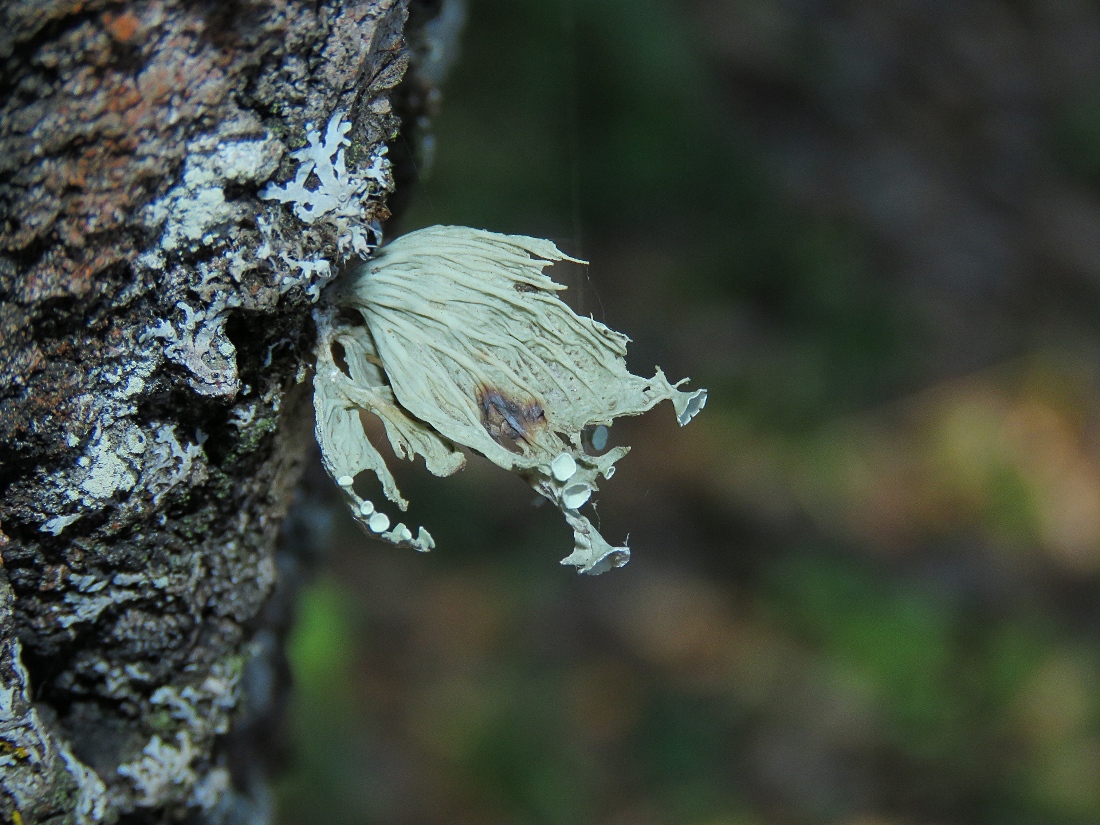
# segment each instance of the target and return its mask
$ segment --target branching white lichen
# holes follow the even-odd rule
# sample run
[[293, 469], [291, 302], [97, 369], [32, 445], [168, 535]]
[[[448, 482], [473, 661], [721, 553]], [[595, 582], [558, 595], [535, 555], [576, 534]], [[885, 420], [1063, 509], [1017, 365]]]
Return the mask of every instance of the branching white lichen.
[[105, 593], [91, 593], [69, 592], [64, 594], [63, 601], [70, 608], [58, 616], [57, 621], [60, 626], [67, 628], [80, 623], [90, 623], [96, 621], [104, 610], [138, 598], [139, 594], [132, 591], [113, 589]]
[[224, 734], [229, 730], [231, 715], [238, 703], [241, 668], [240, 659], [233, 657], [214, 664], [205, 675], [188, 683], [160, 685], [149, 697], [149, 705], [160, 714], [165, 714], [180, 725], [173, 734], [168, 733], [162, 720], [159, 734], [152, 736], [139, 753], [134, 753], [116, 770], [119, 775], [128, 779], [139, 803], [146, 806], [160, 805], [188, 794], [190, 802], [205, 809], [212, 808], [226, 787], [224, 770], [214, 767], [203, 772], [202, 755], [207, 749], [203, 739]]
[[197, 309], [180, 300], [176, 306], [184, 315], [182, 322], [176, 325], [164, 320], [144, 334], [144, 340], [159, 339], [164, 342], [164, 353], [167, 358], [185, 367], [189, 373], [189, 383], [199, 394], [217, 396], [235, 396], [240, 387], [236, 364], [236, 350], [224, 329], [231, 310], [242, 305], [237, 294], [218, 292], [208, 307]]
[[155, 734], [146, 745], [138, 758], [117, 768], [117, 773], [131, 781], [139, 801], [145, 805], [157, 805], [172, 797], [173, 786], [194, 786], [196, 776], [192, 768], [192, 762], [198, 755], [186, 731], [181, 731], [176, 735], [174, 747]]
[[61, 762], [72, 780], [70, 803], [71, 821], [77, 825], [92, 825], [104, 821], [108, 800], [107, 788], [99, 776], [73, 756], [67, 743], [48, 734], [48, 728], [31, 699], [29, 688], [30, 678], [22, 661], [20, 643], [14, 639], [0, 646], [0, 741], [5, 745], [0, 751], [0, 792], [9, 797], [17, 810], [29, 811], [49, 790], [43, 781], [42, 766]]
[[42, 525], [41, 530], [50, 533], [55, 536], [60, 535], [65, 528], [81, 518], [81, 514], [77, 513], [55, 517], [47, 521]]
[[339, 251], [342, 259], [356, 255], [365, 259], [376, 245], [371, 242], [377, 235], [377, 229], [364, 221], [365, 203], [369, 196], [392, 190], [386, 146], [380, 143], [370, 158], [370, 165], [360, 173], [349, 171], [346, 166], [345, 149], [351, 142], [347, 135], [352, 125], [344, 120], [344, 112], [335, 112], [330, 119], [323, 136], [308, 123], [306, 133], [307, 145], [290, 154], [298, 164], [294, 178], [281, 186], [270, 184], [260, 193], [262, 198], [291, 205], [294, 215], [308, 226], [322, 220], [328, 222], [337, 230]]
[[216, 767], [198, 780], [195, 784], [190, 801], [205, 812], [209, 812], [216, 808], [230, 790], [232, 786], [231, 777], [229, 771], [222, 767]]
[[236, 663], [219, 662], [214, 664], [200, 683], [181, 686], [167, 685], [159, 687], [150, 697], [150, 704], [155, 707], [164, 708], [173, 718], [186, 723], [189, 728], [194, 728], [201, 720], [216, 734], [227, 733], [231, 713], [236, 704], [240, 679], [240, 668]]
[[143, 471], [144, 486], [152, 493], [154, 504], [159, 504], [166, 493], [190, 475], [193, 463], [202, 453], [202, 445], [206, 440], [206, 435], [200, 431], [196, 431], [196, 442], [180, 445], [174, 426], [162, 425], [156, 431], [149, 460]]
[[290, 257], [284, 253], [280, 256], [284, 263], [300, 272], [300, 277], [296, 278], [290, 275], [284, 276], [279, 285], [281, 295], [293, 287], [304, 283], [304, 291], [313, 303], [319, 299], [321, 289], [331, 281], [335, 274], [330, 263], [322, 258], [316, 258], [309, 260], [298, 260]]
[[369, 470], [379, 478], [386, 496], [403, 510], [407, 506], [381, 456], [366, 438], [358, 411], [367, 410], [380, 418], [398, 457], [424, 456], [429, 471], [449, 476], [464, 465], [460, 444], [523, 476], [537, 492], [556, 504], [574, 531], [574, 552], [562, 561], [592, 575], [627, 563], [629, 548], [609, 545], [579, 509], [589, 502], [600, 478], [609, 479], [628, 447], [617, 447], [597, 456], [586, 451], [582, 434], [619, 416], [640, 414], [663, 400], [672, 400], [680, 425], [686, 424], [706, 404], [706, 390], [680, 391], [658, 370], [651, 380], [632, 375], [625, 366], [627, 337], [590, 318], [577, 317], [555, 294], [563, 288], [541, 272], [552, 261], [571, 260], [548, 241], [457, 227], [431, 227], [399, 238], [336, 285], [333, 304], [358, 311], [366, 326], [339, 319], [332, 307], [316, 314], [320, 335], [315, 382], [316, 428], [325, 466], [343, 490], [357, 519], [387, 540], [427, 551], [434, 543], [422, 527], [415, 538], [403, 523], [389, 530], [390, 518], [354, 490], [355, 476]]

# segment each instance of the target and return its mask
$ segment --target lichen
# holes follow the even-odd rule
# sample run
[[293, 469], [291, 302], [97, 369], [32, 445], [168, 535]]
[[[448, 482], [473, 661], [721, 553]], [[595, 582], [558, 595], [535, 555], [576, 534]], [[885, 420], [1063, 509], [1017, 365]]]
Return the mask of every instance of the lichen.
[[[314, 389], [317, 434], [326, 468], [342, 489], [356, 519], [389, 541], [427, 551], [434, 543], [422, 527], [415, 538], [403, 523], [389, 530], [390, 518], [354, 490], [355, 476], [369, 470], [381, 481], [386, 497], [403, 509], [407, 506], [380, 454], [367, 439], [358, 415], [361, 408], [379, 416], [397, 457], [423, 456], [431, 472], [449, 476], [464, 465], [460, 444], [523, 476], [539, 494], [556, 503], [574, 532], [574, 551], [562, 561], [592, 575], [627, 563], [629, 548], [610, 545], [579, 510], [589, 502], [601, 479], [609, 479], [628, 448], [621, 445], [599, 455], [586, 451], [584, 433], [594, 426], [608, 426], [615, 417], [640, 414], [663, 400], [672, 400], [680, 425], [685, 425], [706, 403], [707, 390], [681, 391], [658, 370], [650, 380], [629, 373], [625, 364], [627, 337], [592, 319], [577, 316], [555, 294], [564, 288], [542, 273], [551, 262], [571, 259], [548, 241], [457, 227], [431, 227], [405, 236], [383, 248], [376, 258], [353, 270], [335, 289], [333, 306], [315, 315], [320, 333]], [[364, 324], [352, 324], [335, 314], [338, 306], [359, 312]]]
[[298, 275], [288, 274], [283, 277], [279, 285], [279, 290], [281, 294], [286, 292], [294, 286], [303, 286], [307, 296], [315, 303], [319, 298], [321, 289], [325, 286], [335, 277], [335, 273], [329, 261], [319, 257], [303, 260], [298, 260], [284, 253], [279, 257], [292, 271], [297, 269]]
[[376, 246], [378, 229], [365, 220], [365, 199], [393, 189], [385, 144], [379, 144], [371, 158], [369, 166], [360, 172], [347, 170], [345, 149], [351, 142], [347, 136], [352, 124], [344, 120], [344, 113], [337, 111], [329, 120], [323, 137], [312, 125], [307, 125], [305, 146], [292, 152], [291, 156], [298, 164], [294, 178], [282, 185], [269, 184], [261, 193], [261, 197], [290, 205], [295, 216], [307, 226], [321, 221], [332, 225], [338, 236], [338, 250], [342, 259], [356, 256], [365, 258]]
[[[48, 494], [41, 499], [50, 509], [42, 513], [40, 530], [56, 536], [89, 513], [101, 511], [106, 504], [128, 500], [130, 508], [137, 504], [132, 499], [136, 491], [144, 490], [159, 504], [169, 491], [202, 475], [204, 434], [196, 431], [193, 442], [181, 444], [173, 426], [155, 423], [143, 426], [130, 419], [131, 412], [127, 408], [127, 416], [113, 420], [106, 410], [75, 463], [51, 474], [45, 481]], [[128, 389], [120, 386], [119, 393], [123, 400]], [[97, 403], [105, 406], [108, 399], [98, 398]]]
[[[0, 741], [6, 744], [5, 752], [0, 754], [0, 814], [9, 804], [13, 813], [35, 811], [47, 794], [64, 797], [53, 808], [69, 812], [77, 825], [90, 825], [103, 821], [108, 802], [106, 786], [100, 777], [74, 757], [67, 744], [51, 735], [28, 692], [29, 676], [21, 660], [21, 646], [17, 640], [11, 639], [0, 645]], [[0, 581], [0, 625], [10, 616], [11, 595], [6, 582]], [[49, 775], [67, 774], [67, 778], [50, 787], [44, 780]]]
[[150, 705], [162, 708], [174, 719], [185, 723], [192, 728], [200, 726], [200, 722], [209, 727], [214, 734], [224, 734], [229, 728], [229, 713], [234, 706], [240, 680], [241, 662], [236, 657], [213, 665], [200, 683], [180, 686], [161, 686], [150, 697]]
[[202, 445], [206, 440], [205, 434], [196, 430], [194, 443], [180, 444], [176, 430], [173, 426], [165, 424], [158, 427], [152, 442], [149, 460], [143, 469], [143, 479], [145, 488], [152, 494], [153, 504], [159, 504], [168, 492], [190, 476], [193, 464], [203, 454]]
[[226, 184], [258, 183], [267, 179], [275, 170], [282, 152], [277, 140], [269, 136], [231, 141], [215, 139], [208, 135], [204, 135], [190, 143], [181, 182], [171, 189], [164, 198], [153, 203], [148, 209], [145, 217], [148, 224], [163, 227], [160, 248], [170, 251], [194, 249], [215, 244], [226, 235], [225, 229], [239, 219], [243, 207], [225, 198]]
[[185, 301], [177, 301], [177, 307], [184, 319], [176, 324], [163, 320], [144, 334], [143, 341], [158, 339], [163, 342], [164, 355], [170, 360], [186, 368], [189, 374], [189, 384], [201, 395], [235, 397], [240, 388], [236, 362], [236, 349], [224, 330], [231, 310], [241, 305], [241, 299], [235, 294], [218, 293], [208, 306], [196, 310]]
[[165, 741], [158, 735], [153, 735], [137, 758], [118, 767], [117, 773], [131, 781], [139, 802], [144, 805], [162, 804], [172, 798], [174, 787], [192, 787], [197, 777], [191, 765], [197, 754], [186, 731], [181, 731], [176, 735], [174, 745]]

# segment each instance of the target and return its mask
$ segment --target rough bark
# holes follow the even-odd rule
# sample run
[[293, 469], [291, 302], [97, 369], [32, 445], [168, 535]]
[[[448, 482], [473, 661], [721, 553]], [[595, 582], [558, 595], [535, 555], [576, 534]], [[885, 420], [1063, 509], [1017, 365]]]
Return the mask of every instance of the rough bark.
[[[271, 635], [255, 634], [278, 575], [274, 546], [309, 442], [306, 376], [318, 279], [300, 262], [346, 258], [337, 229], [320, 222], [305, 226], [286, 205], [259, 197], [265, 183], [294, 177], [289, 151], [303, 146], [307, 123], [322, 129], [338, 111], [351, 123], [348, 170], [360, 169], [399, 125], [388, 97], [407, 66], [403, 0], [240, 0], [236, 2], [27, 0], [4, 4], [0, 24], [0, 554], [0, 821], [59, 822], [264, 821], [265, 802], [247, 763], [229, 759], [227, 743], [245, 682], [270, 680]], [[383, 191], [364, 201], [364, 222], [387, 218]]]

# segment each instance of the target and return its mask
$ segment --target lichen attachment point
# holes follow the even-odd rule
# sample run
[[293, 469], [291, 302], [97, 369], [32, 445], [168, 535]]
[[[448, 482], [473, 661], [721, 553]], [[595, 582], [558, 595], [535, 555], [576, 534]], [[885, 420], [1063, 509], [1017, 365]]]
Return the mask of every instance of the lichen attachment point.
[[[579, 317], [554, 294], [565, 288], [542, 273], [551, 262], [571, 259], [549, 241], [464, 228], [436, 226], [410, 233], [382, 248], [372, 260], [354, 268], [335, 285], [329, 303], [314, 313], [319, 332], [315, 386], [316, 429], [326, 469], [340, 484], [355, 514], [371, 531], [392, 542], [426, 550], [435, 544], [422, 527], [415, 538], [403, 523], [386, 533], [390, 521], [344, 482], [367, 469], [377, 476], [387, 497], [404, 511], [406, 505], [383, 459], [365, 435], [358, 411], [365, 410], [378, 416], [398, 458], [423, 457], [430, 472], [445, 477], [465, 465], [459, 444], [522, 476], [540, 494], [556, 504], [574, 532], [574, 550], [563, 562], [592, 575], [627, 563], [630, 549], [610, 545], [578, 510], [588, 503], [601, 478], [610, 479], [616, 462], [630, 450], [622, 445], [597, 456], [585, 451], [583, 433], [596, 433], [589, 442], [597, 453], [606, 446], [606, 428], [616, 417], [641, 414], [665, 399], [672, 401], [680, 425], [685, 425], [706, 405], [706, 390], [681, 391], [658, 370], [650, 380], [629, 373], [625, 364], [627, 337], [590, 318]], [[356, 310], [365, 323], [353, 324], [337, 311]]]

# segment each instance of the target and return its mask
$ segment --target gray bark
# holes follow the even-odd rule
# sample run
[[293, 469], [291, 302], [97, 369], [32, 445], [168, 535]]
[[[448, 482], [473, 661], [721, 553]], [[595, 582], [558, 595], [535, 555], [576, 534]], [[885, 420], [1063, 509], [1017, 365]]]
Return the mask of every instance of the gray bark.
[[[322, 130], [336, 111], [350, 123], [347, 169], [358, 170], [399, 126], [389, 96], [406, 69], [403, 0], [65, 2], [6, 2], [0, 16], [0, 620], [0, 820], [28, 823], [263, 821], [268, 814], [250, 757], [229, 759], [244, 683], [269, 684], [274, 637], [264, 608], [277, 582], [276, 540], [308, 446], [308, 380], [311, 308], [321, 282], [296, 262], [345, 259], [338, 228], [319, 222], [307, 226], [285, 205], [258, 197], [265, 183], [295, 176], [289, 152], [304, 145], [307, 123]], [[388, 215], [382, 191], [365, 200], [363, 222], [384, 220]]]

